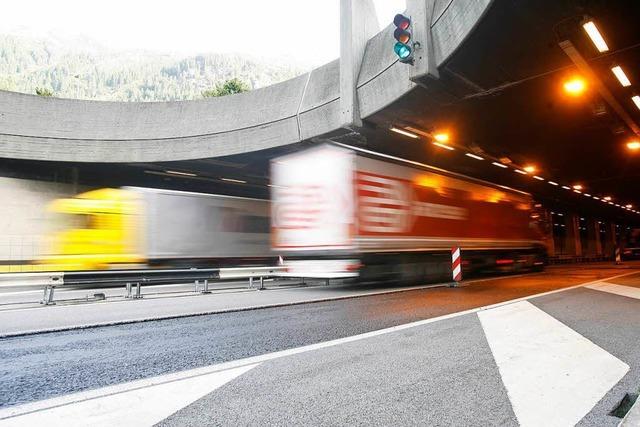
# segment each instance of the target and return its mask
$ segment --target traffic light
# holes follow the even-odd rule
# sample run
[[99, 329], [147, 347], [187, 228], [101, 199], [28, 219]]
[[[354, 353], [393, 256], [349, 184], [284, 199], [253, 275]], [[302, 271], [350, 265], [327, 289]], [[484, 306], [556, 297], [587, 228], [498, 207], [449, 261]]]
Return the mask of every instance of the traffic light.
[[399, 61], [403, 63], [409, 63], [413, 64], [413, 52], [411, 28], [411, 19], [401, 14], [397, 14], [393, 21], [396, 28], [394, 32], [394, 37], [396, 41], [394, 47], [394, 51], [399, 58]]

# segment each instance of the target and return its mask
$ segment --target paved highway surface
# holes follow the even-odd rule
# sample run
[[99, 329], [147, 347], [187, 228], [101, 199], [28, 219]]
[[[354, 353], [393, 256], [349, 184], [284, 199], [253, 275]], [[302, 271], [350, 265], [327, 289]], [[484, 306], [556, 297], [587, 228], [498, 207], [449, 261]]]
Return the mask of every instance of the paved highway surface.
[[[497, 343], [522, 339], [515, 336], [502, 337], [502, 324], [536, 324], [552, 318], [552, 326], [559, 325], [560, 340], [573, 339], [585, 347], [578, 357], [568, 356], [571, 366], [581, 366], [584, 357], [594, 351], [595, 366], [586, 357], [585, 370], [602, 367], [610, 376], [594, 382], [587, 412], [575, 407], [567, 417], [586, 425], [614, 425], [619, 419], [605, 415], [624, 394], [640, 384], [640, 314], [640, 300], [590, 288], [577, 288], [529, 300], [514, 313], [498, 313], [494, 319], [472, 313], [350, 343], [272, 360], [253, 367], [218, 391], [210, 393], [166, 419], [166, 425], [238, 424], [344, 424], [348, 423], [449, 425], [454, 424], [506, 425], [531, 419], [530, 409], [512, 400], [521, 394], [509, 380], [509, 371], [518, 378], [518, 370], [501, 361], [513, 358]], [[629, 272], [605, 266], [586, 268], [556, 268], [542, 274], [485, 281], [457, 289], [439, 288], [293, 306], [25, 336], [0, 340], [1, 407], [5, 407], [113, 384], [246, 358], [369, 332], [445, 315]], [[640, 288], [640, 273], [608, 281], [632, 289]], [[585, 371], [569, 372], [582, 382]], [[545, 342], [531, 350], [554, 348]], [[564, 392], [576, 392], [569, 386]]]

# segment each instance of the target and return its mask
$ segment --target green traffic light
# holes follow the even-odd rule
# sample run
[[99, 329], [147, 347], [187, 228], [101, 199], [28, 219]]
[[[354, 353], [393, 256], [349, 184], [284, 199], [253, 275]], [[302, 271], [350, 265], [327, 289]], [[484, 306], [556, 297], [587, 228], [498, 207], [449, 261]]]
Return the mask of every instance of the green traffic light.
[[394, 51], [398, 57], [402, 60], [408, 59], [411, 56], [412, 50], [409, 46], [400, 42], [397, 42], [394, 47]]

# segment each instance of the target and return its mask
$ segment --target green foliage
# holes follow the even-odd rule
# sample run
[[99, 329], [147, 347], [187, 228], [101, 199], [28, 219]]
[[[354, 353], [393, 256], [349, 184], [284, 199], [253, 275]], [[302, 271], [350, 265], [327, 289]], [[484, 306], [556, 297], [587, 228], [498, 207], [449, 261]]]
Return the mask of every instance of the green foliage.
[[202, 96], [206, 98], [209, 97], [216, 97], [223, 96], [245, 92], [250, 90], [249, 86], [243, 81], [237, 78], [233, 78], [225, 81], [221, 84], [216, 84], [215, 88], [207, 90], [202, 92]]
[[46, 88], [35, 87], [35, 93], [40, 96], [47, 97], [51, 97], [53, 96], [53, 92], [50, 90]]
[[15, 91], [16, 86], [12, 76], [2, 75], [0, 75], [0, 90], [13, 91]]
[[232, 93], [240, 87], [248, 90], [273, 84], [293, 77], [305, 71], [288, 63], [276, 64], [235, 55], [212, 54], [187, 57], [146, 53], [138, 51], [112, 51], [86, 40], [78, 42], [60, 41], [45, 41], [0, 34], [0, 89], [34, 94], [35, 88], [48, 88], [56, 97], [118, 101], [165, 101], [199, 99], [207, 89], [217, 88], [219, 83], [236, 80], [244, 82], [244, 86], [229, 85], [226, 90]]

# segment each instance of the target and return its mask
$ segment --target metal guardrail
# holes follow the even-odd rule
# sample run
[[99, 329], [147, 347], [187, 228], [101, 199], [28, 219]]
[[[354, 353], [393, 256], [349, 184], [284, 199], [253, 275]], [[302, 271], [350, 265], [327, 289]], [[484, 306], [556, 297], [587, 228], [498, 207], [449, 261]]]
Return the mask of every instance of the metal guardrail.
[[56, 285], [63, 283], [64, 272], [21, 272], [19, 273], [0, 273], [0, 287], [39, 287], [51, 284]]
[[254, 279], [258, 278], [260, 282], [258, 289], [264, 289], [264, 279], [275, 276], [285, 271], [285, 267], [264, 266], [266, 267], [248, 267], [205, 269], [123, 270], [117, 270], [86, 272], [66, 272], [57, 283], [45, 283], [43, 298], [40, 304], [49, 305], [54, 304], [54, 291], [57, 286], [108, 285], [125, 285], [126, 293], [124, 298], [133, 299], [142, 298], [142, 287], [148, 285], [194, 283], [194, 291], [204, 294], [210, 293], [209, 283], [223, 280], [238, 279], [249, 279], [249, 289], [254, 287]]
[[578, 263], [593, 262], [612, 261], [615, 259], [609, 255], [588, 255], [584, 256], [562, 255], [557, 255], [548, 257], [548, 263], [553, 265], [554, 264], [563, 264]]

